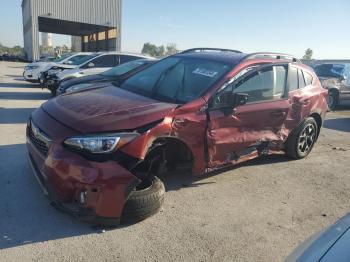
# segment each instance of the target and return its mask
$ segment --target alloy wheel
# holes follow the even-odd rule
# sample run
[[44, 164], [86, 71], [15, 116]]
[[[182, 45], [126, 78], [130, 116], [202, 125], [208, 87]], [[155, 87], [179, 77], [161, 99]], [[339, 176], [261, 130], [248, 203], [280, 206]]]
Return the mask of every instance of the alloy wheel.
[[298, 146], [298, 148], [299, 152], [305, 155], [309, 153], [316, 139], [316, 128], [313, 124], [309, 123], [311, 124], [306, 125], [304, 129], [302, 131], [299, 137]]

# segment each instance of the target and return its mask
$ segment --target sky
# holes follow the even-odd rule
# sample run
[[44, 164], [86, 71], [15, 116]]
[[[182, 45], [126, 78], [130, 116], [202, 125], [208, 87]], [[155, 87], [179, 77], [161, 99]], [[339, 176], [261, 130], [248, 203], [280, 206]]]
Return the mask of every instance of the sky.
[[[149, 42], [159, 45], [165, 45], [169, 43], [175, 43], [180, 50], [195, 47], [217, 47], [234, 49], [249, 52], [268, 51], [290, 53], [301, 58], [308, 47], [314, 51], [314, 57], [320, 59], [338, 59], [345, 58], [350, 59], [350, 0], [217, 0], [213, 1], [193, 0], [123, 0], [122, 25], [122, 51], [140, 52], [144, 43]], [[0, 43], [8, 46], [23, 45], [22, 29], [21, 0], [1, 0], [0, 7]], [[53, 40], [55, 45], [70, 44], [70, 38], [66, 36], [54, 35]]]

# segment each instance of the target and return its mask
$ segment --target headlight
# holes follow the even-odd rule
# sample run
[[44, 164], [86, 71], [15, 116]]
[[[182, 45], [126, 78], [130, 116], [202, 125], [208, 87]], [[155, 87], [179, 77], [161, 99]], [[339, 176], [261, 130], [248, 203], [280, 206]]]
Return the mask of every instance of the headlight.
[[117, 133], [113, 134], [102, 134], [82, 136], [77, 136], [69, 138], [64, 141], [64, 144], [74, 149], [85, 151], [96, 154], [100, 154], [109, 153], [115, 151], [139, 136], [141, 134], [135, 133]]
[[74, 92], [77, 91], [81, 90], [86, 89], [91, 86], [92, 86], [91, 84], [87, 83], [83, 84], [80, 84], [72, 86], [66, 89], [66, 93]]

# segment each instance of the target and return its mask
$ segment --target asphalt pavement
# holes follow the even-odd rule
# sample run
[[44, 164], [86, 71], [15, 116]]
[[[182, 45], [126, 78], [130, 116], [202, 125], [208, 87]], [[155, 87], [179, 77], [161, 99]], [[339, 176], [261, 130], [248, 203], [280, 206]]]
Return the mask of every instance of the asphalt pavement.
[[341, 106], [336, 112], [329, 113], [325, 122], [318, 141], [312, 153], [305, 160], [293, 161], [282, 155], [269, 156], [245, 163], [215, 175], [194, 178], [184, 174], [169, 174], [163, 178], [166, 186], [166, 197], [163, 209], [159, 214], [137, 224], [113, 229], [94, 228], [54, 209], [43, 194], [31, 172], [26, 156], [25, 139], [25, 128], [28, 117], [33, 110], [50, 98], [50, 93], [38, 85], [25, 82], [21, 76], [24, 64], [5, 62], [0, 62], [0, 243], [0, 261], [215, 261], [281, 261], [302, 241], [329, 225], [350, 211], [350, 104]]

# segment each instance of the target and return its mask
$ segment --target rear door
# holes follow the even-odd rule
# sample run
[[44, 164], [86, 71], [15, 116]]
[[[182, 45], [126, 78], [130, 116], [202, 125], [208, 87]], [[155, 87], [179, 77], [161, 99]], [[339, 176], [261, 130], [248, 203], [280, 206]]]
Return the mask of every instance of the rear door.
[[[287, 98], [286, 88], [287, 72], [288, 64], [281, 64], [279, 65], [266, 65], [256, 68], [245, 74], [229, 85], [222, 92], [227, 91], [231, 91], [235, 93], [245, 93], [249, 95], [247, 104], [235, 108], [231, 114], [226, 114], [220, 110], [213, 110], [209, 112], [209, 116], [210, 120], [208, 126], [207, 138], [208, 144], [208, 167], [213, 168], [227, 164], [236, 162], [265, 153], [271, 148], [285, 140], [286, 136], [284, 128], [285, 121], [290, 109], [290, 104]], [[215, 97], [214, 95], [214, 103], [216, 103]]]
[[117, 55], [109, 54], [105, 54], [107, 55], [102, 55], [92, 60], [84, 66], [84, 70], [82, 72], [83, 75], [90, 75], [99, 74], [115, 66], [116, 60], [117, 59], [119, 59]]

